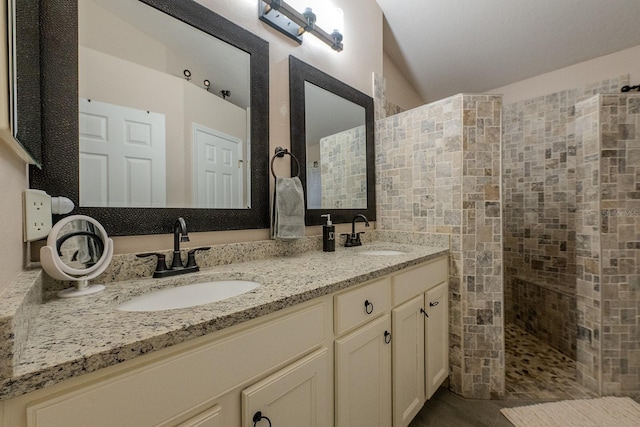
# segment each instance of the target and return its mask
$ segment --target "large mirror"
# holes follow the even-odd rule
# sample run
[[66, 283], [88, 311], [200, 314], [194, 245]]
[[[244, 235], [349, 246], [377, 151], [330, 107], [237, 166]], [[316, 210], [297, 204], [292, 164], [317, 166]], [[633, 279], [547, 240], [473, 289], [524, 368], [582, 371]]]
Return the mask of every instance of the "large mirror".
[[31, 170], [32, 186], [52, 194], [69, 196], [79, 208], [73, 212], [89, 215], [100, 221], [111, 235], [167, 233], [178, 216], [184, 217], [191, 232], [268, 227], [268, 43], [193, 1], [147, 0], [51, 0], [41, 4], [41, 31], [44, 105], [43, 112], [43, 171]]
[[[292, 153], [299, 159], [301, 166], [299, 175], [305, 188], [306, 225], [316, 225], [324, 223], [321, 214], [330, 213], [333, 222], [350, 222], [357, 213], [364, 213], [369, 220], [375, 220], [374, 134], [373, 103], [372, 98], [290, 55], [289, 63], [290, 75], [291, 130]], [[292, 175], [298, 172], [292, 164]]]

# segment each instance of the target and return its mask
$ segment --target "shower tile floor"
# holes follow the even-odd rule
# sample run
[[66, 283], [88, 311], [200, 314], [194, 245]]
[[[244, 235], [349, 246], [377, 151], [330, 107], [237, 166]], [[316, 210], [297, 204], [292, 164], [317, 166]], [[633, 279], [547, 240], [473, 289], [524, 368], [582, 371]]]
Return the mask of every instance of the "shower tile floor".
[[513, 324], [506, 324], [505, 329], [505, 353], [506, 399], [575, 399], [596, 397], [596, 394], [578, 383], [575, 376], [576, 362]]

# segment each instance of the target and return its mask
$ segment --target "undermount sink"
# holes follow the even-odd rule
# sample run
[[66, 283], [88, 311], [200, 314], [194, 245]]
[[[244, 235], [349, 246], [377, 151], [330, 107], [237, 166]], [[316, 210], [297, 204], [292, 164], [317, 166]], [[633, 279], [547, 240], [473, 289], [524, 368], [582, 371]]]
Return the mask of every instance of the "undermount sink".
[[367, 251], [362, 251], [358, 253], [365, 255], [380, 256], [384, 256], [401, 255], [407, 253], [405, 252], [394, 250], [365, 250]]
[[258, 282], [238, 280], [218, 280], [162, 289], [135, 297], [119, 305], [117, 310], [142, 312], [168, 310], [191, 307], [224, 300], [250, 291], [260, 286]]

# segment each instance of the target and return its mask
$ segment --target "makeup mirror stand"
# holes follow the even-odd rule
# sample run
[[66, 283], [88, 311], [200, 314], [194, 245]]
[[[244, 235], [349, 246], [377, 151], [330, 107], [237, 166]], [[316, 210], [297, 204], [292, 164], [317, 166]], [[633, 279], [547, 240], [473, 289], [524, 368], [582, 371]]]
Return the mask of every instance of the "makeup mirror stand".
[[[89, 280], [96, 278], [105, 271], [111, 260], [113, 253], [113, 240], [108, 237], [106, 232], [100, 223], [90, 217], [82, 215], [72, 215], [61, 220], [53, 227], [47, 240], [47, 245], [41, 248], [40, 256], [43, 269], [54, 279], [73, 282], [74, 286], [61, 291], [57, 295], [62, 298], [78, 297], [98, 293], [105, 289], [105, 285], [97, 284], [89, 285]], [[62, 260], [59, 248], [67, 238], [60, 236], [61, 230], [73, 221], [85, 221], [97, 229], [99, 233], [94, 236], [102, 241], [104, 248], [97, 262], [88, 268], [75, 268], [68, 265]]]

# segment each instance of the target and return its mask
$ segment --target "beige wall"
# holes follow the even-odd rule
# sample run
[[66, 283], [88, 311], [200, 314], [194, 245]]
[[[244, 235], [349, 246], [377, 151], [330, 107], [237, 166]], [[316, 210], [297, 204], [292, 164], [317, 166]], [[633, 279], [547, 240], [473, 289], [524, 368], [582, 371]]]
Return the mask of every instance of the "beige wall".
[[630, 85], [640, 84], [640, 45], [627, 49], [577, 64], [505, 86], [499, 87], [486, 92], [492, 94], [502, 94], [504, 105], [573, 88], [586, 86], [592, 83], [630, 73]]
[[392, 103], [400, 107], [404, 110], [412, 109], [424, 105], [425, 102], [416, 91], [413, 86], [401, 72], [397, 66], [385, 52], [383, 59], [383, 75], [386, 81], [386, 95], [387, 101]]

